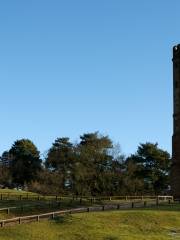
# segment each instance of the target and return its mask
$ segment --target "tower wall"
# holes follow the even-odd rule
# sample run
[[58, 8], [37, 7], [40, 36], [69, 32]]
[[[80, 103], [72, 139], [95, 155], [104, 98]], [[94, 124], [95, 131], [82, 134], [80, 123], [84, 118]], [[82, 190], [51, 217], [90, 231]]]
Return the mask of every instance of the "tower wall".
[[175, 198], [179, 198], [180, 200], [180, 44], [178, 45], [173, 47], [173, 114], [173, 127], [172, 148], [172, 161], [171, 178], [171, 182], [172, 194], [173, 194]]

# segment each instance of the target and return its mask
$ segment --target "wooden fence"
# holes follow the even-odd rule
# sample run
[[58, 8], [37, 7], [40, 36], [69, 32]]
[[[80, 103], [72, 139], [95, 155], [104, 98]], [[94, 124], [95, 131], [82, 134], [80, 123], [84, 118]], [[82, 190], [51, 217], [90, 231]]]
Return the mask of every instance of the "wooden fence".
[[[1, 227], [10, 226], [14, 225], [19, 224], [30, 222], [35, 222], [35, 221], [39, 222], [40, 220], [47, 219], [54, 219], [59, 216], [66, 214], [71, 214], [87, 212], [103, 211], [112, 210], [126, 209], [135, 208], [150, 207], [157, 206], [161, 203], [157, 200], [155, 201], [141, 201], [125, 202], [120, 204], [116, 204], [106, 205], [96, 206], [86, 207], [76, 208], [65, 210], [57, 211], [46, 213], [34, 215], [17, 217], [9, 219], [1, 220], [0, 221], [0, 225]], [[171, 200], [168, 200], [168, 203], [171, 204]]]
[[4, 212], [8, 214], [11, 214], [9, 213], [14, 211], [12, 210], [20, 210], [22, 212], [26, 209], [42, 209], [55, 208], [59, 208], [61, 206], [60, 202], [50, 202], [46, 204], [45, 203], [43, 204], [44, 203], [32, 204], [23, 204], [18, 206], [6, 207], [0, 208], [0, 212]]
[[174, 200], [172, 196], [105, 196], [101, 197], [83, 196], [69, 196], [51, 195], [45, 195], [26, 193], [19, 194], [9, 193], [1, 193], [0, 196], [0, 200], [39, 200], [37, 201], [43, 200], [60, 201], [64, 200], [79, 201], [81, 204], [83, 200], [84, 201], [88, 201], [92, 203], [94, 202], [103, 201], [111, 201], [120, 200], [124, 201], [139, 200], [145, 200], [149, 199], [150, 200], [154, 200], [158, 198], [165, 199], [166, 197], [166, 201], [168, 199]]

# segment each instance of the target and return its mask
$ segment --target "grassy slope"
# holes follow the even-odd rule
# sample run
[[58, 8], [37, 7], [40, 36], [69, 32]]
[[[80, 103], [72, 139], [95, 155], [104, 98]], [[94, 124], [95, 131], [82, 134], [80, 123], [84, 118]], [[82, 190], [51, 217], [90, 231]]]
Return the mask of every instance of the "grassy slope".
[[29, 240], [69, 240], [142, 240], [148, 240], [152, 239], [155, 240], [180, 239], [180, 212], [176, 211], [154, 210], [130, 210], [128, 211], [117, 211], [93, 213], [86, 213], [63, 217], [59, 218], [54, 221], [45, 221], [38, 223], [34, 223], [21, 225], [0, 229], [0, 240], [20, 240], [24, 239]]
[[[22, 190], [8, 189], [0, 189], [0, 194], [3, 193], [17, 194], [27, 194], [25, 193], [31, 194], [31, 193], [31, 192], [24, 191]], [[32, 193], [33, 194], [34, 194], [36, 193]]]

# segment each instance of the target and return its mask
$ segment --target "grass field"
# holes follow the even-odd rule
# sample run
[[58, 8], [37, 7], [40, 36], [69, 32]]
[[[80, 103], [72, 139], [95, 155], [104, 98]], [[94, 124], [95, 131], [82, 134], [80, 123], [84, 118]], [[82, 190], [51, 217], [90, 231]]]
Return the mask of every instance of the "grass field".
[[[136, 209], [102, 212], [94, 212], [77, 214], [58, 217], [51, 221], [43, 220], [39, 223], [30, 223], [2, 228], [0, 230], [0, 240], [50, 240], [128, 240], [173, 240], [180, 239], [180, 204], [167, 205], [167, 204], [163, 206], [155, 207], [151, 209]], [[57, 203], [50, 200], [50, 197], [44, 197], [46, 199], [38, 200], [36, 196], [34, 200], [27, 199], [26, 194], [30, 195], [35, 193], [4, 189], [6, 190], [0, 190], [0, 194], [6, 194], [0, 202], [0, 208], [17, 206], [21, 208], [11, 210], [9, 214], [5, 212], [0, 212], [0, 219], [4, 219], [11, 218], [16, 216], [37, 214], [47, 212], [58, 209], [66, 209], [70, 207], [86, 206], [91, 203], [85, 199], [80, 203], [78, 199], [72, 201], [72, 197], [64, 198], [60, 199], [60, 205], [52, 205]], [[93, 202], [93, 205], [100, 204], [114, 204], [121, 203], [121, 200], [116, 200], [110, 201], [104, 200], [103, 202], [99, 201]], [[7, 194], [22, 194], [26, 196], [21, 199], [11, 199]]]
[[11, 189], [0, 189], [0, 194], [3, 193], [17, 194], [27, 194], [25, 193], [32, 194], [36, 194], [34, 193], [33, 193], [21, 190]]
[[52, 221], [43, 221], [39, 223], [32, 223], [4, 228], [0, 229], [0, 240], [23, 240], [21, 239], [30, 240], [80, 240], [142, 240], [165, 240], [180, 239], [180, 207], [176, 206], [174, 209], [165, 207], [158, 209], [113, 211], [106, 212], [86, 213], [62, 216]]

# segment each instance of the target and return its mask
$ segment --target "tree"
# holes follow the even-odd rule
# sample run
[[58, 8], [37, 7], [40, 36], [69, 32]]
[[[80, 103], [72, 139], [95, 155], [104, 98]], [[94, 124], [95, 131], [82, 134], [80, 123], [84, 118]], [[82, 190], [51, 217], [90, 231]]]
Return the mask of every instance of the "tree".
[[140, 177], [138, 173], [140, 172], [141, 168], [142, 167], [138, 165], [137, 162], [135, 162], [132, 156], [127, 158], [123, 165], [123, 174], [122, 178], [123, 194], [128, 195], [138, 195], [143, 194], [144, 190], [144, 181], [143, 177]]
[[6, 166], [2, 166], [1, 164], [0, 169], [0, 185], [4, 187], [7, 187], [11, 185], [11, 174], [9, 168]]
[[41, 169], [41, 163], [40, 154], [37, 148], [31, 140], [27, 139], [22, 139], [14, 142], [14, 143], [9, 151], [12, 156], [12, 160], [10, 168], [12, 175], [13, 182], [17, 184], [24, 185], [24, 184], [36, 179], [38, 173]]
[[169, 172], [171, 160], [170, 155], [168, 152], [163, 150], [159, 148], [157, 143], [155, 144], [147, 142], [147, 143], [138, 145], [138, 149], [136, 154], [132, 155], [127, 159], [127, 163], [135, 164], [134, 165], [136, 169], [133, 173], [133, 177], [137, 179], [142, 180], [143, 178], [144, 185], [144, 189], [149, 192], [156, 194], [161, 193], [167, 189], [168, 188], [169, 180]]
[[60, 182], [61, 186], [61, 189], [65, 191], [71, 189], [72, 185], [72, 176], [71, 178], [72, 172], [72, 167], [74, 160], [74, 150], [73, 145], [69, 140], [69, 138], [64, 138], [66, 137], [62, 138], [57, 138], [50, 149], [49, 150], [47, 154], [47, 159], [46, 157], [45, 165], [50, 171], [58, 173], [60, 176], [61, 174], [62, 181]]
[[33, 181], [29, 184], [28, 185], [28, 189], [33, 192], [36, 192], [42, 194], [55, 194], [62, 193], [62, 189], [61, 187], [62, 183], [62, 179], [61, 175], [60, 175], [56, 172], [49, 171], [49, 170], [44, 168], [39, 172], [38, 177], [35, 181]]
[[110, 154], [110, 150], [113, 146], [111, 141], [108, 136], [101, 135], [97, 132], [93, 133], [88, 133], [80, 136], [81, 141], [78, 145], [77, 150], [78, 162], [76, 162], [74, 174], [74, 179], [76, 190], [79, 194], [89, 194], [93, 195], [102, 194], [108, 189], [107, 185], [109, 177], [109, 173], [111, 169], [112, 161], [112, 157]]

